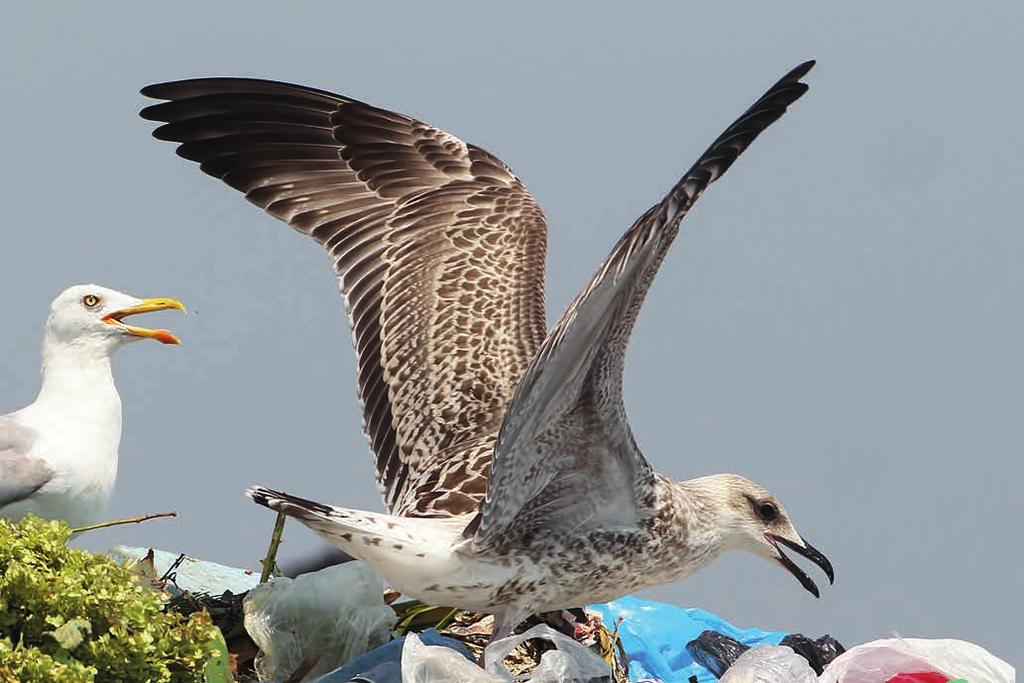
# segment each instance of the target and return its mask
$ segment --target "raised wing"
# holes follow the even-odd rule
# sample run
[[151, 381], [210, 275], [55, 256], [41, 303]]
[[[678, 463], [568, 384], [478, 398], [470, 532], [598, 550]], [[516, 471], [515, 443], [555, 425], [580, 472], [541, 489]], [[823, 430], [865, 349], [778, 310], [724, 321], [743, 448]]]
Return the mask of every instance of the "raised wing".
[[27, 498], [44, 486], [53, 476], [54, 472], [45, 461], [28, 455], [34, 438], [33, 432], [27, 428], [19, 425], [9, 416], [2, 416], [0, 420], [0, 508]]
[[377, 479], [389, 509], [396, 514], [416, 513], [416, 499], [405, 488], [436, 462], [438, 452], [459, 456], [452, 446], [496, 424], [545, 334], [544, 291], [546, 224], [542, 212], [523, 185], [502, 162], [485, 151], [409, 117], [320, 90], [261, 80], [210, 78], [148, 86], [143, 94], [168, 101], [144, 109], [142, 117], [166, 123], [153, 133], [157, 138], [179, 142], [178, 155], [200, 163], [200, 169], [244, 193], [246, 198], [321, 244], [331, 257], [347, 307], [358, 358], [358, 394], [363, 408], [364, 428], [376, 457]]
[[620, 240], [605, 262], [550, 332], [513, 398], [501, 427], [492, 465], [487, 494], [478, 519], [471, 526], [478, 547], [506, 540], [517, 535], [568, 527], [610, 528], [634, 525], [653, 502], [642, 498], [653, 472], [635, 444], [626, 416], [621, 393], [624, 355], [627, 343], [647, 291], [687, 211], [708, 186], [722, 175], [753, 140], [805, 93], [808, 87], [799, 81], [814, 65], [809, 61], [791, 70], [719, 136], [660, 203], [645, 212]]

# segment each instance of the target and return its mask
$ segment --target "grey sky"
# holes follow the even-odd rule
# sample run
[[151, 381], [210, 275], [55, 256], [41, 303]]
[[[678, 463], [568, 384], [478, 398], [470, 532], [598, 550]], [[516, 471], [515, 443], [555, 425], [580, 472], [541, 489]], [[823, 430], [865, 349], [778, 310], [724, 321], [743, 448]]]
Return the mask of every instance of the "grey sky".
[[[41, 329], [51, 298], [68, 284], [93, 281], [139, 295], [180, 297], [191, 315], [155, 315], [185, 340], [179, 349], [138, 343], [115, 359], [126, 424], [112, 517], [176, 508], [181, 518], [95, 533], [88, 545], [148, 544], [227, 563], [257, 566], [273, 520], [241, 495], [247, 484], [260, 483], [352, 507], [381, 508], [355, 402], [353, 353], [328, 262], [317, 247], [174, 155], [138, 116], [145, 83], [201, 75], [246, 75], [311, 84], [423, 118], [502, 157], [529, 186], [549, 216], [549, 318], [553, 321], [636, 216], [657, 199], [727, 123], [787, 69], [806, 58], [818, 58], [809, 93], [708, 192], [687, 221], [650, 294], [630, 349], [625, 394], [635, 433], [653, 465], [680, 479], [721, 471], [742, 472], [778, 493], [799, 527], [836, 565], [837, 582], [816, 602], [784, 571], [752, 556], [732, 554], [690, 580], [649, 592], [653, 597], [712, 610], [739, 624], [835, 635], [847, 645], [890, 634], [967, 638], [1013, 660], [1020, 652], [1024, 365], [1021, 361], [1024, 236], [1018, 213], [1024, 181], [1021, 76], [1024, 4], [1010, 0], [983, 6], [878, 2], [757, 4], [626, 3], [601, 10], [589, 3], [447, 3], [444, 8], [386, 3], [117, 2], [9, 5], [0, 32], [4, 141], [0, 195], [6, 210], [3, 246], [0, 413], [31, 402], [37, 389]], [[296, 523], [287, 527], [284, 553], [293, 557], [319, 542]]]

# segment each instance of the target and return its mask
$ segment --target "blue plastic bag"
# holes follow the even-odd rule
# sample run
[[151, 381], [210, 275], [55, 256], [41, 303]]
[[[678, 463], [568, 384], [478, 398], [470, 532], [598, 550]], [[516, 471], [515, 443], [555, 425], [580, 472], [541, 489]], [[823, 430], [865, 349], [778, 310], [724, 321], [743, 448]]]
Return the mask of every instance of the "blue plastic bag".
[[777, 645], [787, 634], [782, 632], [767, 632], [756, 628], [738, 629], [712, 613], [697, 608], [685, 609], [663, 603], [627, 596], [608, 603], [588, 606], [600, 613], [606, 627], [613, 631], [620, 616], [624, 619], [618, 627], [618, 633], [629, 661], [629, 677], [631, 681], [659, 680], [668, 683], [685, 683], [694, 675], [700, 683], [716, 683], [713, 673], [694, 661], [685, 646], [706, 630], [710, 629], [731, 637], [751, 647], [761, 644]]

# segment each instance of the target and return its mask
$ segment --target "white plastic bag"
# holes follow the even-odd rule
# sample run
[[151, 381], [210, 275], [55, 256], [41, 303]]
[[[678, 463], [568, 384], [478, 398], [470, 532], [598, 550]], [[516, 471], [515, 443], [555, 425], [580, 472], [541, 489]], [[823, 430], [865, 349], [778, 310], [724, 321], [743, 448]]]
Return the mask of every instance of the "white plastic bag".
[[743, 653], [727, 670], [718, 683], [817, 683], [818, 679], [806, 659], [796, 654], [792, 648], [786, 646], [766, 645], [759, 645]]
[[581, 644], [546, 625], [540, 624], [519, 635], [511, 636], [492, 643], [485, 651], [484, 656], [487, 672], [506, 680], [511, 680], [510, 673], [503, 663], [506, 656], [522, 643], [539, 637], [550, 641], [558, 648], [544, 653], [538, 666], [529, 679], [529, 683], [605, 683], [611, 681], [611, 673], [607, 664], [596, 654]]
[[261, 651], [254, 665], [261, 681], [286, 681], [308, 658], [319, 657], [313, 667], [302, 680], [311, 680], [338, 667], [352, 658], [387, 642], [396, 620], [395, 612], [383, 602], [383, 585], [365, 565], [353, 561], [291, 579], [279, 576], [251, 590], [244, 601], [244, 623], [247, 631]]
[[406, 637], [403, 647], [401, 661], [402, 683], [506, 683], [510, 679], [489, 674], [449, 647], [424, 645], [415, 633], [410, 633]]
[[979, 646], [963, 641], [950, 639], [940, 640], [891, 638], [879, 640], [853, 647], [830, 663], [820, 678], [822, 683], [878, 683], [901, 673], [914, 673], [937, 672], [952, 678], [963, 678], [972, 683], [1014, 683], [1015, 672], [1012, 666], [994, 656]]

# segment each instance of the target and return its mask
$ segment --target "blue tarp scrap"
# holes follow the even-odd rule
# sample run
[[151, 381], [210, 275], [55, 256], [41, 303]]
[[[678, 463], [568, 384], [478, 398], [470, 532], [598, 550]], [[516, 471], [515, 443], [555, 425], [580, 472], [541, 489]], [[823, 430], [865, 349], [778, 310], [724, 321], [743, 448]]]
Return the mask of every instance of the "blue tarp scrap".
[[738, 629], [712, 613], [696, 608], [686, 609], [663, 603], [627, 596], [608, 603], [591, 605], [587, 608], [600, 613], [606, 627], [614, 631], [616, 622], [620, 617], [624, 619], [618, 627], [618, 633], [629, 661], [629, 677], [631, 681], [662, 681], [666, 683], [687, 683], [693, 675], [701, 683], [713, 683], [717, 680], [711, 672], [694, 661], [686, 649], [686, 645], [706, 630], [710, 629], [731, 637], [749, 646], [764, 644], [778, 644], [787, 634], [783, 632], [769, 632], [754, 628]]

